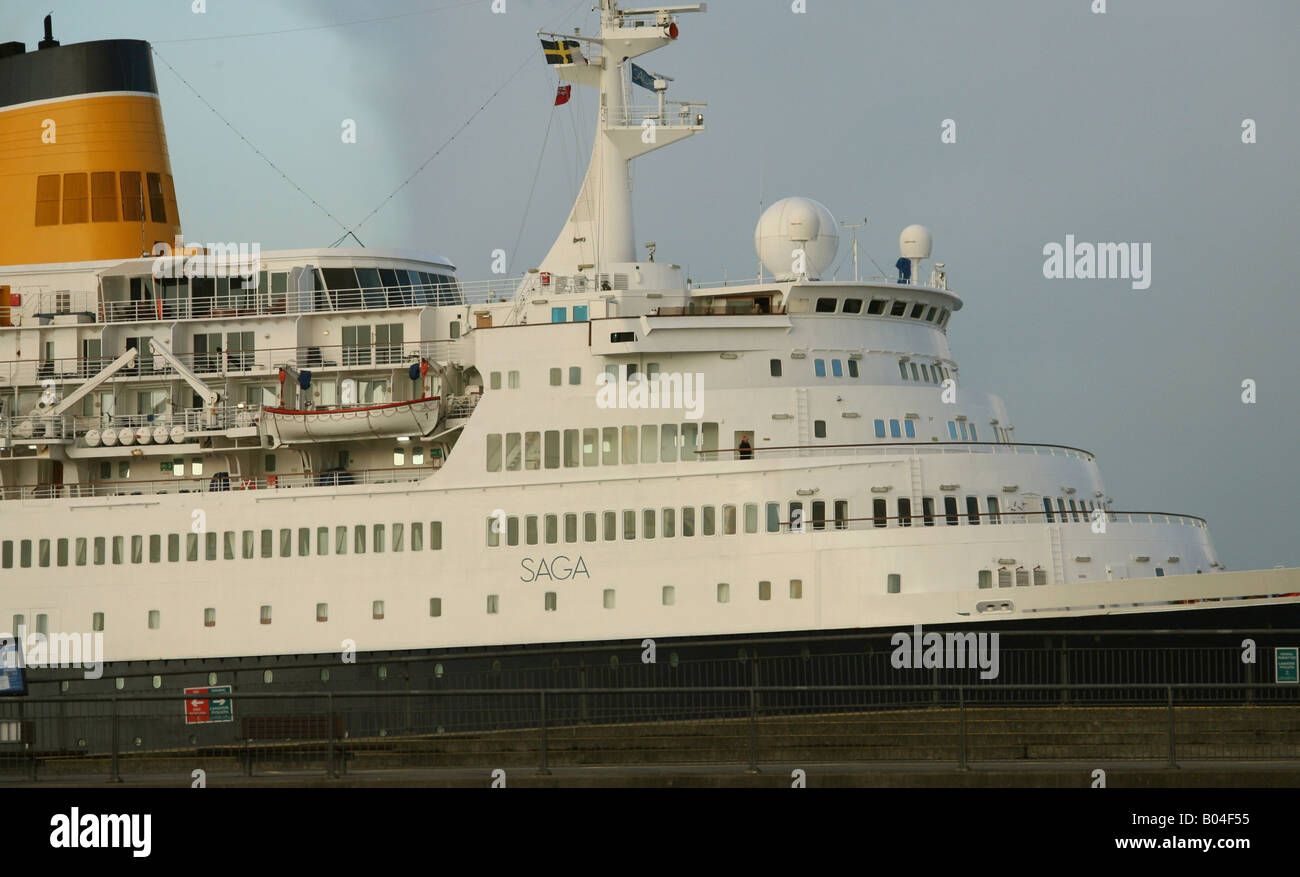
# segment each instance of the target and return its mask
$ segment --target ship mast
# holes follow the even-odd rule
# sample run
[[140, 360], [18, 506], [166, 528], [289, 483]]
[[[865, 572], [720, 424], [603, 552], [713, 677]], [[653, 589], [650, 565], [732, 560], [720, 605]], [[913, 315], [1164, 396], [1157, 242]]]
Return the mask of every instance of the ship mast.
[[[554, 65], [562, 81], [598, 88], [601, 96], [589, 168], [566, 224], [540, 266], [541, 272], [574, 275], [636, 260], [631, 199], [630, 160], [704, 130], [701, 102], [666, 101], [667, 77], [652, 76], [658, 105], [627, 106], [625, 95], [631, 60], [672, 43], [678, 36], [675, 14], [706, 11], [705, 3], [620, 10], [614, 0], [601, 0], [601, 30], [599, 38], [538, 32], [542, 36], [579, 43], [573, 62]], [[586, 59], [581, 52], [599, 49], [600, 54]]]

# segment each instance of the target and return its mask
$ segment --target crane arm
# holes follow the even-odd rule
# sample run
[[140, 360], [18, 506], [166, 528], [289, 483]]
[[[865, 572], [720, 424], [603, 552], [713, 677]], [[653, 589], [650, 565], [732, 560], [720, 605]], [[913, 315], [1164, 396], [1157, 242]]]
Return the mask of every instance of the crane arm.
[[102, 370], [84, 383], [76, 390], [61, 401], [48, 408], [44, 401], [40, 402], [35, 410], [31, 412], [33, 416], [47, 416], [56, 417], [61, 415], [71, 408], [85, 396], [109, 379], [120, 370], [134, 364], [139, 352], [134, 348], [130, 348]]

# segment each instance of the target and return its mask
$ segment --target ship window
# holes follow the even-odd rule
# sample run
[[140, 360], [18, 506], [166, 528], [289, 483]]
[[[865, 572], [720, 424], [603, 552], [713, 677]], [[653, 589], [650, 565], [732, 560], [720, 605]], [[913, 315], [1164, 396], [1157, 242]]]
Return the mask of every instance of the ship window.
[[488, 434], [486, 438], [486, 469], [490, 472], [497, 472], [501, 471], [502, 448], [502, 438], [500, 434]]
[[888, 300], [881, 299], [872, 299], [869, 304], [868, 309], [868, 315], [882, 315]]
[[898, 362], [900, 373], [903, 380], [908, 380], [907, 363], [901, 360]]
[[628, 331], [623, 332], [614, 332], [610, 334], [610, 343], [616, 343], [633, 342], [636, 340], [634, 332]]
[[695, 507], [682, 507], [681, 512], [681, 533], [683, 537], [694, 537], [695, 533]]
[[978, 441], [977, 433], [975, 424], [971, 423], [969, 426], [970, 441]]
[[429, 613], [430, 617], [441, 617], [442, 611], [441, 598], [435, 598], [430, 598], [429, 605]]
[[602, 461], [603, 465], [618, 465], [619, 432], [618, 427], [604, 427], [602, 431]]
[[906, 437], [911, 438], [915, 438], [915, 427], [913, 421], [909, 420], [905, 420], [903, 424]]
[[415, 551], [423, 550], [424, 546], [424, 528], [422, 522], [412, 522], [410, 526], [410, 550]]
[[617, 537], [617, 513], [612, 511], [605, 511], [602, 516], [603, 520], [603, 535], [604, 541], [614, 541]]
[[882, 438], [886, 436], [884, 420], [882, 419], [874, 419], [874, 426], [875, 436]]
[[623, 540], [632, 540], [636, 538], [636, 512], [633, 510], [623, 510]]
[[848, 360], [848, 373], [851, 378], [859, 378], [859, 368], [857, 360]]
[[658, 463], [658, 429], [657, 425], [650, 424], [641, 426], [641, 453], [640, 462], [645, 463]]
[[576, 386], [581, 384], [581, 367], [577, 366], [571, 366], [568, 370], [568, 381], [570, 385]]
[[519, 543], [519, 516], [511, 516], [506, 519], [506, 541], [508, 546], [517, 546]]
[[441, 550], [443, 546], [442, 535], [442, 523], [439, 521], [430, 522], [429, 536], [430, 534], [429, 546], [430, 550]]
[[[74, 554], [75, 552], [75, 565], [84, 567], [87, 563], [87, 539], [84, 537], [78, 537], [75, 541]], [[12, 566], [12, 543], [6, 542], [6, 552], [8, 559], [5, 565], [5, 569]]]
[[140, 222], [143, 218], [143, 207], [141, 181], [141, 176], [139, 172], [124, 172], [120, 174], [119, 178], [122, 207], [122, 220], [130, 222]]
[[770, 360], [770, 375], [773, 377], [782, 377], [782, 364], [780, 359], [775, 358]]
[[614, 384], [616, 385], [619, 379], [619, 367], [615, 364], [607, 364], [604, 368], [604, 380], [602, 385]]
[[506, 438], [505, 469], [509, 471], [518, 471], [521, 467], [521, 433], [507, 433]]
[[675, 586], [670, 585], [662, 586], [661, 597], [662, 605], [668, 606], [675, 605]]
[[588, 305], [582, 305], [573, 307], [573, 322], [583, 322], [588, 320]]
[[561, 368], [557, 367], [549, 368], [549, 382], [551, 386], [561, 386], [562, 384], [563, 372]]
[[909, 363], [911, 375], [911, 379], [914, 381], [920, 380], [918, 372], [917, 362]]
[[353, 531], [354, 538], [353, 543], [354, 554], [364, 554], [366, 550], [366, 525], [359, 524], [354, 526]]
[[146, 180], [151, 220], [155, 223], [167, 223], [168, 221], [160, 175], [156, 173], [146, 173]]
[[832, 374], [835, 378], [843, 377], [842, 361], [838, 359], [831, 360]]
[[937, 308], [932, 306], [928, 310], [926, 314], [925, 319], [927, 321], [933, 322]]
[[[27, 568], [31, 566], [31, 540], [21, 540], [20, 545], [20, 567]], [[97, 562], [103, 563], [102, 559]], [[100, 555], [102, 558], [102, 549]]]
[[[250, 530], [243, 530], [241, 535], [242, 543], [242, 555], [244, 559], [252, 559], [254, 556], [254, 531]], [[169, 561], [171, 558], [171, 545], [169, 536]], [[177, 551], [179, 551], [179, 545], [177, 542]]]
[[673, 538], [675, 535], [675, 524], [676, 512], [674, 508], [669, 507], [662, 509], [662, 522], [661, 533], [664, 538]]
[[92, 216], [93, 222], [112, 222], [117, 220], [117, 185], [115, 172], [95, 172], [90, 175], [91, 182]]
[[756, 503], [748, 503], [744, 505], [744, 529], [747, 534], [752, 534], [757, 532], [758, 528], [758, 507]]
[[[105, 537], [94, 537], [93, 549], [94, 551], [94, 565], [104, 565], [106, 554], [106, 541]], [[21, 564], [24, 566], [30, 566], [30, 547], [24, 549], [26, 560]], [[24, 540], [24, 544], [28, 546], [31, 544]]]
[[1029, 571], [1019, 567], [1015, 572], [1015, 583], [1017, 587], [1029, 585]]
[[583, 519], [583, 538], [585, 542], [595, 542], [597, 539], [597, 515], [593, 512], [585, 512]]
[[737, 531], [737, 511], [735, 505], [724, 505], [722, 509], [723, 532], [727, 535], [735, 535]]
[[636, 426], [626, 425], [622, 428], [622, 461], [626, 464], [632, 464], [637, 462], [638, 458], [637, 448], [638, 444], [638, 430]]
[[580, 466], [580, 434], [578, 429], [566, 429], [563, 433], [563, 466], [568, 468]]
[[944, 496], [944, 506], [946, 517], [946, 524], [949, 526], [955, 526], [959, 525], [958, 508], [956, 497], [950, 496]]
[[216, 623], [216, 612], [215, 608], [210, 607], [204, 609], [204, 627], [214, 627]]
[[892, 419], [889, 421], [890, 433], [890, 437], [896, 438], [901, 437], [900, 422], [896, 419]]
[[789, 524], [791, 532], [804, 532], [804, 522], [803, 503], [798, 501], [789, 503]]
[[499, 595], [491, 594], [493, 595], [487, 595], [486, 604], [486, 608], [487, 614], [498, 614], [499, 610]]
[[576, 514], [572, 513], [567, 513], [564, 517], [564, 541], [567, 543], [573, 543], [577, 541], [577, 533], [578, 519]]
[[582, 457], [584, 466], [594, 466], [599, 464], [598, 444], [599, 442], [599, 430], [595, 428], [584, 428], [582, 434]]
[[272, 607], [269, 605], [261, 605], [259, 612], [259, 620], [261, 624], [268, 624], [272, 623]]
[[911, 498], [899, 498], [897, 502], [899, 519], [900, 526], [907, 527], [912, 526], [911, 513]]
[[822, 378], [826, 377], [825, 361], [822, 359], [815, 359], [814, 362], [815, 376]]
[[538, 544], [539, 535], [538, 526], [538, 517], [535, 515], [529, 515], [524, 517], [525, 542], [529, 545], [534, 545]]
[[544, 516], [544, 539], [547, 544], [556, 544], [559, 540], [559, 520], [557, 515], [553, 514], [548, 514]]
[[981, 589], [989, 589], [993, 587], [992, 576], [992, 570], [978, 570], [978, 587]]
[[153, 630], [160, 629], [160, 610], [149, 610], [148, 615], [148, 628]]
[[765, 519], [765, 528], [767, 533], [776, 533], [780, 531], [780, 507], [779, 503], [770, 502], [766, 504]]
[[58, 225], [60, 219], [61, 177], [57, 174], [39, 176], [37, 182], [36, 207], [35, 226]]
[[846, 298], [843, 303], [842, 312], [848, 314], [857, 314], [861, 313], [862, 305], [862, 299]]
[[557, 611], [557, 592], [544, 592], [544, 611]]
[[1067, 523], [1065, 504], [1062, 498], [1056, 498], [1056, 502], [1059, 513], [1059, 518], [1061, 523]]
[[1072, 520], [1075, 522], [1079, 522], [1079, 517], [1077, 508], [1075, 500], [1071, 499], [1069, 502], [1069, 508], [1070, 506]]
[[384, 616], [384, 600], [377, 600], [372, 602], [372, 620], [383, 620]]
[[758, 599], [761, 601], [770, 601], [771, 597], [771, 582], [766, 580], [758, 582]]
[[878, 528], [883, 528], [887, 526], [888, 520], [886, 499], [876, 497], [873, 501], [873, 510], [874, 526]]
[[271, 558], [274, 554], [274, 534], [272, 530], [268, 529], [262, 529], [260, 533], [260, 539], [261, 545], [260, 556], [263, 558]]
[[901, 575], [896, 573], [892, 573], [887, 575], [887, 592], [891, 594], [897, 594], [901, 592]]
[[406, 460], [406, 453], [404, 448], [400, 446], [393, 448], [393, 463], [394, 467], [399, 467], [404, 465]]
[[608, 609], [615, 609], [615, 589], [603, 589], [603, 608]]
[[317, 623], [323, 623], [328, 622], [328, 603], [317, 603], [315, 612]]
[[990, 496], [986, 498], [987, 510], [990, 513], [989, 522], [993, 524], [1000, 524], [999, 505], [999, 498], [995, 496]]
[[701, 534], [705, 536], [711, 536], [716, 535], [716, 510], [714, 506], [710, 505], [701, 508]]
[[716, 591], [718, 603], [725, 603], [729, 602], [729, 583], [718, 583]]
[[[113, 563], [118, 566], [124, 562], [124, 554], [125, 544], [123, 536], [115, 536], [113, 539]], [[27, 565], [31, 565], [29, 560]]]
[[[39, 539], [39, 566], [47, 568], [50, 564], [50, 539]], [[133, 544], [133, 562], [140, 563], [139, 552], [134, 550], [137, 546]], [[133, 543], [137, 543], [142, 539], [136, 535], [133, 539]]]
[[291, 528], [280, 528], [279, 533], [279, 556], [283, 558], [292, 556], [293, 540], [293, 532]]
[[61, 567], [68, 565], [68, 541], [65, 537], [57, 540], [56, 547], [56, 564]]
[[944, 309], [940, 311], [939, 323], [941, 327], [946, 327], [948, 320], [950, 315], [948, 309]]
[[512, 370], [508, 372], [508, 388], [512, 389], [516, 389], [520, 387], [520, 372], [516, 370]]
[[660, 429], [660, 443], [659, 454], [662, 462], [678, 462], [678, 424], [663, 424]]
[[501, 373], [497, 371], [490, 372], [489, 385], [490, 389], [495, 390], [501, 389]]
[[552, 307], [551, 312], [551, 323], [563, 323], [567, 321], [567, 317], [568, 311], [566, 307]]
[[910, 318], [916, 319], [920, 319], [925, 308], [924, 304], [916, 303], [913, 307], [910, 314]]
[[952, 421], [948, 421], [948, 429], [950, 437], [953, 441], [957, 439], [957, 431], [955, 423]]
[[811, 505], [811, 509], [812, 525], [815, 530], [821, 530], [825, 529], [825, 510], [826, 506], [824, 501], [814, 501]]
[[1046, 578], [1046, 570], [1040, 567], [1036, 567], [1032, 572], [1033, 578], [1033, 584], [1036, 586], [1044, 585], [1047, 583]]
[[63, 213], [62, 220], [63, 224], [84, 223], [89, 221], [89, 202], [88, 179], [86, 173], [70, 173], [64, 174], [63, 187]]
[[790, 599], [802, 599], [802, 579], [791, 579], [789, 583], [789, 595]]
[[1053, 510], [1051, 498], [1045, 497], [1042, 500], [1045, 513], [1046, 520], [1049, 524], [1054, 522]]
[[837, 299], [833, 298], [819, 298], [816, 300], [815, 311], [818, 313], [835, 313], [837, 303]]
[[[328, 555], [330, 540], [329, 527], [318, 527], [316, 536], [317, 556], [323, 556]], [[227, 559], [233, 559], [233, 538], [228, 541], [226, 555]], [[227, 536], [233, 537], [233, 533], [227, 533]]]
[[654, 509], [644, 509], [642, 512], [642, 532], [643, 538], [652, 539], [656, 537], [656, 520], [657, 516]]
[[968, 517], [968, 524], [977, 525], [980, 523], [979, 505], [978, 497], [972, 496], [967, 496], [966, 502]]
[[998, 588], [1012, 587], [1011, 571], [1010, 571], [1004, 567], [998, 570]]
[[901, 317], [905, 315], [907, 306], [907, 302], [903, 301], [894, 301], [890, 311], [890, 315], [896, 317]]
[[149, 557], [150, 563], [157, 563], [161, 561], [161, 554], [162, 542], [161, 535], [157, 534], [152, 534], [149, 538]]
[[376, 553], [383, 553], [386, 549], [386, 525], [382, 524], [374, 524], [372, 536], [372, 551]]
[[[544, 466], [548, 469], [560, 468], [560, 432], [557, 430], [547, 430], [544, 435]], [[536, 432], [529, 435], [537, 436]]]

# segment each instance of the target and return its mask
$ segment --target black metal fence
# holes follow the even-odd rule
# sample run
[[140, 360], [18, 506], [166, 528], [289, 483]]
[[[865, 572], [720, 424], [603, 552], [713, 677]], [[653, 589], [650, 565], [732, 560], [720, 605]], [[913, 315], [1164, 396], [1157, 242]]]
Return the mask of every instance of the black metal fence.
[[[1064, 685], [709, 685], [690, 688], [608, 687], [376, 692], [249, 692], [237, 694], [40, 697], [0, 703], [0, 778], [27, 782], [51, 779], [85, 782], [190, 773], [196, 769], [229, 775], [292, 771], [336, 776], [351, 771], [403, 768], [526, 769], [544, 772], [557, 765], [743, 764], [756, 771], [762, 764], [889, 763], [928, 764], [1114, 762], [1177, 765], [1180, 760], [1300, 762], [1300, 703], [1295, 686], [1227, 684], [1129, 685], [1075, 683]], [[231, 700], [230, 721], [185, 723], [197, 703]], [[158, 729], [178, 725], [192, 732], [182, 744]]]

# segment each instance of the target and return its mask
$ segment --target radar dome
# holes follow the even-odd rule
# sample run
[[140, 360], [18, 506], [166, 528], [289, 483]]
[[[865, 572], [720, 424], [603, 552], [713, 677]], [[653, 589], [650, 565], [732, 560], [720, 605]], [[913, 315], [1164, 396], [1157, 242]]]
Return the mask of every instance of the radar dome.
[[[831, 266], [837, 254], [839, 237], [835, 218], [825, 206], [814, 200], [801, 197], [789, 197], [776, 202], [765, 211], [760, 219], [755, 232], [755, 244], [758, 257], [765, 268], [778, 280], [792, 280], [804, 274], [811, 279], [819, 279], [821, 274]], [[797, 263], [797, 251], [804, 250], [802, 272]]]
[[913, 224], [904, 229], [900, 235], [899, 243], [901, 256], [908, 259], [927, 259], [931, 256], [932, 240], [930, 233], [924, 226]]

